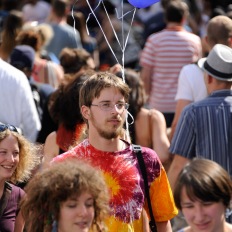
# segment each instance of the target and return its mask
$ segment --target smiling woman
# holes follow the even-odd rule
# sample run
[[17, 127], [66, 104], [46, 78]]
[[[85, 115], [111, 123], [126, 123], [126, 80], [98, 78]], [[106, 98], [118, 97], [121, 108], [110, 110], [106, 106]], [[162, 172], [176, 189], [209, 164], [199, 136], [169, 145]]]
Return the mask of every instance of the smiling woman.
[[26, 219], [26, 232], [87, 232], [91, 230], [91, 232], [101, 232], [105, 231], [105, 227], [103, 221], [108, 212], [108, 201], [109, 203], [108, 191], [102, 175], [98, 170], [87, 164], [76, 160], [77, 159], [67, 159], [66, 161], [59, 163], [54, 163], [47, 169], [35, 175], [28, 184], [26, 188], [27, 197], [23, 199], [21, 206], [22, 208], [22, 214]]
[[25, 192], [20, 188], [14, 185], [15, 183], [27, 181], [30, 177], [32, 172], [38, 163], [39, 161], [37, 153], [37, 147], [32, 144], [16, 131], [18, 130], [15, 127], [11, 125], [0, 124], [0, 231], [9, 232], [23, 232], [24, 222], [20, 212], [19, 203]]

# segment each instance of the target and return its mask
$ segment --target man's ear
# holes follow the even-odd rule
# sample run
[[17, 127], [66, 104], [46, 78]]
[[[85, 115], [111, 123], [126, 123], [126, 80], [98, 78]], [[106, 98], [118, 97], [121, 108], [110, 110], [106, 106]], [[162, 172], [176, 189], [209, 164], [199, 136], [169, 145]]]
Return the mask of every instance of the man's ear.
[[81, 107], [81, 112], [83, 117], [87, 120], [90, 118], [90, 108], [84, 105], [82, 106]]
[[228, 42], [228, 46], [231, 47], [232, 47], [232, 35], [230, 38], [229, 36]]
[[207, 78], [208, 84], [211, 84], [215, 78], [214, 78], [210, 75], [208, 73], [207, 77], [208, 76]]

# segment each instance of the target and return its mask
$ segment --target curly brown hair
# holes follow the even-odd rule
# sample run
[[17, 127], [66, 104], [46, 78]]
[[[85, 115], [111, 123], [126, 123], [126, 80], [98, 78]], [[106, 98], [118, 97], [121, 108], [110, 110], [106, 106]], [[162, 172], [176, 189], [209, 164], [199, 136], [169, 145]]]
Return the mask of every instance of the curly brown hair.
[[7, 136], [12, 135], [17, 139], [19, 147], [19, 162], [15, 171], [10, 179], [12, 183], [22, 182], [26, 182], [31, 177], [32, 173], [35, 169], [35, 167], [39, 164], [40, 160], [40, 156], [41, 146], [38, 145], [38, 146], [30, 142], [22, 135], [16, 132], [7, 129], [1, 132], [0, 133], [0, 144]]
[[75, 159], [68, 159], [62, 162], [53, 163], [51, 167], [35, 175], [27, 185], [25, 189], [27, 196], [21, 201], [21, 211], [23, 216], [26, 220], [26, 226], [27, 232], [50, 232], [52, 229], [52, 222], [59, 219], [60, 204], [65, 201], [74, 196], [79, 196], [86, 191], [90, 193], [94, 200], [95, 215], [92, 231], [105, 231], [104, 225], [103, 221], [109, 212], [109, 197], [108, 190], [102, 175], [98, 170], [87, 164]]

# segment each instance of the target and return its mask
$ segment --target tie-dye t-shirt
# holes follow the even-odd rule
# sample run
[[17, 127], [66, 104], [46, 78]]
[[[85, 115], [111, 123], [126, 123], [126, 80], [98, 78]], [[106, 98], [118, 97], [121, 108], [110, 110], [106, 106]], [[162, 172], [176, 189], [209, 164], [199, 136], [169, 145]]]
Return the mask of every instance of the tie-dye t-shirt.
[[[143, 227], [143, 219], [141, 215], [143, 207], [148, 211], [146, 205], [144, 207], [144, 185], [142, 176], [138, 164], [136, 156], [132, 150], [132, 145], [123, 150], [118, 152], [106, 152], [98, 150], [91, 145], [88, 140], [84, 140], [83, 142], [71, 150], [54, 158], [53, 161], [61, 161], [67, 158], [75, 157], [81, 160], [86, 160], [92, 165], [100, 169], [103, 173], [111, 195], [110, 205], [111, 209], [111, 215], [106, 222], [109, 232], [141, 232]], [[148, 176], [148, 180], [150, 188], [150, 194], [154, 217], [157, 222], [167, 221], [174, 217], [178, 212], [175, 206], [170, 186], [164, 169], [156, 153], [151, 149], [143, 147], [142, 150]]]

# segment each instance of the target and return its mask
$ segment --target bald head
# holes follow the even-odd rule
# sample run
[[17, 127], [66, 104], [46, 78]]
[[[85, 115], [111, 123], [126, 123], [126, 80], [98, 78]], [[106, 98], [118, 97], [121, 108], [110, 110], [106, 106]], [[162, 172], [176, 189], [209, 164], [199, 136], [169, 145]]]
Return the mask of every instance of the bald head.
[[210, 48], [211, 49], [216, 44], [222, 44], [232, 47], [232, 21], [229, 17], [220, 15], [221, 16], [216, 16], [211, 19], [208, 24], [207, 29], [207, 41]]

